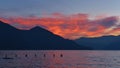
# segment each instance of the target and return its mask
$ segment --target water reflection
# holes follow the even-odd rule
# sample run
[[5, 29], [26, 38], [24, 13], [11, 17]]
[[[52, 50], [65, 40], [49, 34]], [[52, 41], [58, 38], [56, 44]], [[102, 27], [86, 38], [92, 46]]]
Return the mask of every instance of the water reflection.
[[[76, 51], [61, 50], [57, 51], [52, 50], [50, 51], [41, 51], [37, 50], [39, 51], [0, 51], [0, 68], [119, 68], [120, 66], [120, 51], [78, 51], [80, 50]], [[11, 58], [13, 59], [10, 59]]]

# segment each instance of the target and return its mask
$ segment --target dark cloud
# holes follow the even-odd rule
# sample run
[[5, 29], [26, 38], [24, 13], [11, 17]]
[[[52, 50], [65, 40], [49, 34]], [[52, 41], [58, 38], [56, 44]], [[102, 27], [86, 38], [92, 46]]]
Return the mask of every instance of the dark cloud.
[[115, 26], [118, 21], [117, 17], [109, 17], [107, 18], [106, 18], [102, 20], [101, 19], [99, 23], [98, 21], [99, 24], [106, 27], [107, 28], [109, 28], [113, 26], [114, 24]]

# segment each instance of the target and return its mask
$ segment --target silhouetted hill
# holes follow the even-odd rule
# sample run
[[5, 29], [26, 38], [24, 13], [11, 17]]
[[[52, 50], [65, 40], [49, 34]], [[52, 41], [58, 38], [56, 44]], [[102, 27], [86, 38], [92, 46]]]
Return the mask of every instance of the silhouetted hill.
[[74, 41], [80, 45], [83, 45], [91, 47], [95, 49], [96, 50], [120, 50], [120, 36], [102, 36], [104, 37], [92, 38], [81, 38]]
[[33, 28], [30, 30], [19, 30], [13, 27], [8, 24], [6, 24], [0, 21], [0, 50], [37, 50], [35, 49], [40, 50], [79, 50], [77, 49], [83, 50], [87, 50], [92, 49], [85, 46], [81, 46], [70, 40], [64, 39], [62, 37], [55, 35], [47, 30], [43, 29], [44, 28], [38, 27], [39, 26]]

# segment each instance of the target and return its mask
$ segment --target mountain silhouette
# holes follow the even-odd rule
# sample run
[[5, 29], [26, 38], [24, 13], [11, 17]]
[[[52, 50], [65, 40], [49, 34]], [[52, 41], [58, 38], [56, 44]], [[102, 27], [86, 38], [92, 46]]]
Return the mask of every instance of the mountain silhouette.
[[50, 32], [49, 31], [42, 28], [38, 26], [35, 27], [30, 30], [20, 30], [11, 26], [10, 25], [5, 23], [1, 21], [0, 22], [0, 50], [90, 50], [91, 48], [84, 46], [79, 45], [74, 42], [74, 41], [66, 39], [63, 38]]
[[74, 41], [80, 45], [84, 45], [90, 47], [91, 47], [96, 50], [120, 50], [120, 36], [102, 36], [104, 37], [92, 38], [81, 38]]

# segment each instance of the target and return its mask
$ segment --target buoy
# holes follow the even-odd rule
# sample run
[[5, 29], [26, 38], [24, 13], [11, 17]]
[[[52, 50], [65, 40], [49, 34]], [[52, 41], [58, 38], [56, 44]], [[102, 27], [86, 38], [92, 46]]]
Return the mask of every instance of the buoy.
[[44, 56], [45, 57], [46, 57], [45, 53]]
[[55, 54], [53, 54], [53, 57], [55, 57]]
[[27, 53], [25, 56], [26, 57], [28, 57]]
[[62, 53], [60, 56], [61, 57], [63, 57]]
[[15, 54], [15, 57], [17, 57], [17, 54]]
[[37, 57], [36, 53], [35, 56], [36, 57]]

